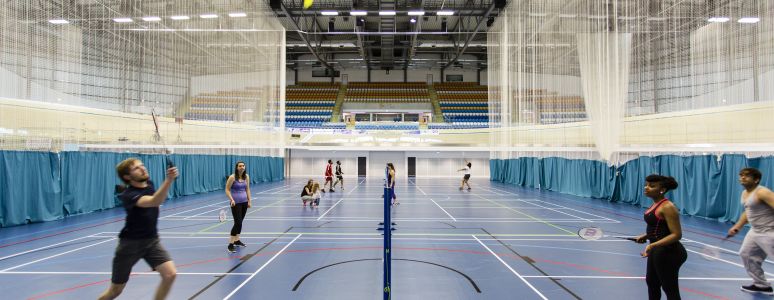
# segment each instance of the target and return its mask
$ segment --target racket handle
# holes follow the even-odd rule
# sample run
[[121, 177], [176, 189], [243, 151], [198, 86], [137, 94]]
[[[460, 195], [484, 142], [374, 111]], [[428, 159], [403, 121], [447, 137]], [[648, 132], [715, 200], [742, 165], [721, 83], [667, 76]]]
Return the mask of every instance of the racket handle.
[[172, 161], [169, 157], [170, 156], [166, 156], [166, 165], [168, 169], [171, 168], [175, 167], [174, 163]]

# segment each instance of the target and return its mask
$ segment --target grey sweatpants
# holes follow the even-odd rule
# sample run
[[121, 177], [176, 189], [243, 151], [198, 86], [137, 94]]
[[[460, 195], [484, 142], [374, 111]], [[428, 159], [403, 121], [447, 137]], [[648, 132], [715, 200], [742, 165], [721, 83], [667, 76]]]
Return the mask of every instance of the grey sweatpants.
[[774, 232], [758, 233], [752, 230], [750, 230], [745, 237], [740, 250], [740, 254], [745, 268], [748, 274], [753, 280], [755, 285], [762, 288], [771, 287], [770, 283], [766, 281], [765, 275], [762, 266], [764, 260], [768, 257], [774, 258]]

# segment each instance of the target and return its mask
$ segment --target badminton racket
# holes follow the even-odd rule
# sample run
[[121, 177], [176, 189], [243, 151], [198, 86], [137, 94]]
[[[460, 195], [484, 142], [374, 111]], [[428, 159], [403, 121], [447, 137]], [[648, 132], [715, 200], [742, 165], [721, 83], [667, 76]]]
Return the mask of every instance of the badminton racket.
[[713, 245], [705, 244], [701, 249], [701, 257], [707, 260], [716, 260], [720, 258], [721, 252], [725, 250], [721, 246], [728, 241], [731, 237], [730, 235], [726, 235], [726, 237], [721, 240], [717, 245]]
[[596, 227], [585, 227], [578, 230], [578, 236], [585, 240], [598, 240], [604, 237], [608, 237], [627, 240], [637, 242], [637, 237], [629, 236], [605, 235], [603, 229]]
[[227, 218], [225, 209], [221, 209], [219, 213], [219, 221], [221, 222], [225, 222], [226, 218]]
[[175, 167], [175, 166], [170, 157], [170, 154], [162, 137], [160, 133], [158, 121], [158, 119], [155, 113], [155, 109], [151, 111], [152, 119], [154, 124], [155, 134], [155, 138], [157, 141], [161, 141], [164, 148], [164, 152], [166, 161], [167, 169]]

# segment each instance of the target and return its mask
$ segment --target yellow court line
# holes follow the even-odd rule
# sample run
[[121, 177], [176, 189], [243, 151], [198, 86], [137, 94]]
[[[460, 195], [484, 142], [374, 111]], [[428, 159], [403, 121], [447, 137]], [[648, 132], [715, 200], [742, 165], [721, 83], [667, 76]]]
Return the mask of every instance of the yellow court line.
[[504, 205], [492, 200], [488, 199], [476, 194], [472, 194], [475, 196], [490, 202], [499, 206], [510, 210], [528, 217], [534, 220], [568, 233], [572, 235], [576, 235], [576, 233], [563, 228], [551, 223], [539, 218], [530, 215], [520, 211]]

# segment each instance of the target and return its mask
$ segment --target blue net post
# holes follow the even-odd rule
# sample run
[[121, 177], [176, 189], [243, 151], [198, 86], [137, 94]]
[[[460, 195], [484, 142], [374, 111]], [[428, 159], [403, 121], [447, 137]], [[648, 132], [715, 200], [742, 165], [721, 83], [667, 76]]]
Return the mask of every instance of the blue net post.
[[392, 189], [388, 187], [384, 187], [384, 217], [383, 230], [384, 236], [383, 271], [383, 300], [390, 300], [391, 288], [391, 230], [392, 232], [391, 223], [391, 213]]

